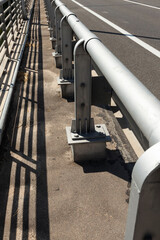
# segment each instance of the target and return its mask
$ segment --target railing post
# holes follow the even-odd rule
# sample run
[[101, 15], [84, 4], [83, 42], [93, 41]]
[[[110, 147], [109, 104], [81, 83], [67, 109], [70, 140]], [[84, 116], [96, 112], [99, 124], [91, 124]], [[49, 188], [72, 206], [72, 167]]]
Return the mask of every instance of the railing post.
[[72, 127], [73, 131], [75, 131], [79, 134], [83, 133], [84, 134], [94, 130], [93, 123], [91, 125], [91, 121], [94, 119], [91, 120], [91, 91], [92, 87], [91, 78], [91, 61], [90, 57], [84, 49], [83, 44], [84, 46], [84, 41], [80, 40], [75, 47], [74, 55], [75, 69], [75, 119], [76, 117], [75, 123], [75, 127], [73, 123]]
[[62, 15], [60, 11], [59, 12], [59, 7], [56, 7], [55, 10], [55, 18], [56, 34], [56, 40], [55, 53], [54, 51], [52, 55], [55, 57], [56, 65], [57, 68], [61, 68], [62, 66], [62, 61], [61, 56], [62, 58], [61, 51], [62, 51], [61, 44], [61, 38], [60, 23], [63, 16]]
[[52, 10], [53, 22], [53, 28], [52, 35], [50, 39], [52, 42], [52, 48], [55, 49], [56, 43], [56, 33], [55, 18], [55, 13], [54, 15], [56, 6], [55, 4], [55, 0], [53, 0], [51, 3]]
[[55, 30], [55, 17], [54, 15], [56, 6], [55, 4], [55, 0], [46, 0], [44, 1], [46, 16], [47, 16], [48, 28], [48, 29], [50, 33], [50, 40], [52, 43], [52, 48], [55, 49], [56, 40], [55, 35], [56, 37]]
[[52, 11], [52, 2], [49, 0], [48, 1], [48, 5], [49, 19], [49, 25], [48, 29], [50, 33], [50, 37], [52, 37], [53, 33], [53, 29], [54, 19], [54, 15]]
[[147, 150], [139, 159], [136, 163], [134, 169], [133, 168], [132, 180], [130, 196], [128, 214], [127, 224], [126, 229], [125, 240], [154, 240], [152, 239], [159, 240], [160, 238], [160, 229], [159, 225], [160, 219], [160, 143], [157, 143], [152, 147]]
[[73, 81], [74, 75], [72, 65], [72, 54], [73, 56], [72, 45], [73, 33], [71, 28], [68, 23], [65, 16], [64, 16], [61, 21], [61, 37], [62, 55], [62, 68], [60, 71], [60, 78], [58, 79], [58, 83], [61, 87], [62, 93], [62, 97], [65, 98], [69, 98], [74, 97], [74, 90]]
[[72, 147], [74, 160], [76, 162], [87, 160], [94, 160], [105, 159], [105, 151], [106, 147], [105, 145], [107, 140], [110, 140], [108, 132], [104, 124], [100, 125], [94, 126], [94, 121], [91, 117], [91, 92], [92, 88], [91, 77], [91, 61], [90, 57], [87, 53], [84, 48], [84, 40], [79, 40], [75, 47], [74, 52], [74, 59], [75, 69], [74, 76], [75, 112], [75, 120], [72, 121], [72, 127], [66, 127], [67, 132], [68, 142]]
[[51, 4], [50, 0], [46, 0], [46, 9], [47, 19], [48, 25], [48, 29], [51, 35], [51, 29], [52, 31], [51, 27], [52, 29], [51, 24], [52, 26], [51, 18], [52, 18], [51, 14], [52, 16], [51, 11]]
[[44, 3], [45, 11], [47, 19], [48, 27], [49, 25], [49, 20], [50, 22], [49, 15], [49, 11], [48, 0], [45, 0]]

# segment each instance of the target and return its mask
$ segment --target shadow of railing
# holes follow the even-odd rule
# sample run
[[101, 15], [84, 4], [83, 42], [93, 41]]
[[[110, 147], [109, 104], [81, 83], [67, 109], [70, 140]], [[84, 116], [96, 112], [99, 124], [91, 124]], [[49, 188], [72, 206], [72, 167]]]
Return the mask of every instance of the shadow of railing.
[[18, 236], [22, 239], [49, 239], [49, 223], [48, 202], [47, 179], [46, 154], [45, 126], [44, 103], [43, 74], [43, 59], [40, 11], [40, 0], [36, 0], [34, 11], [32, 18], [30, 32], [29, 36], [17, 81], [15, 92], [8, 116], [7, 128], [5, 131], [1, 149], [2, 162], [1, 166], [0, 197], [1, 201], [0, 208], [0, 239], [17, 239]]
[[147, 36], [139, 35], [125, 34], [113, 32], [109, 32], [96, 30], [89, 30], [94, 33], [98, 33], [112, 35], [126, 37], [124, 36], [131, 37], [136, 37], [142, 39], [140, 38], [144, 39], [142, 38], [146, 39], [157, 40], [159, 41], [160, 39], [160, 38], [159, 38], [152, 36]]

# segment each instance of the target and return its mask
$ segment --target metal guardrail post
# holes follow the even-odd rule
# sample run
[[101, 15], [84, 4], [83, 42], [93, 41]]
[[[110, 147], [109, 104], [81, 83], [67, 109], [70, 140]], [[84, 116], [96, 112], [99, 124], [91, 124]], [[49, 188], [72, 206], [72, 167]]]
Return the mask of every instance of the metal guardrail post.
[[48, 29], [50, 33], [50, 40], [53, 36], [53, 32], [54, 22], [54, 15], [52, 9], [52, 4], [53, 0], [52, 2], [49, 0], [48, 1], [48, 6], [49, 10], [48, 8], [49, 14], [49, 28]]
[[47, 2], [46, 1], [48, 0], [44, 0], [44, 8], [46, 16], [47, 19], [48, 15], [48, 11], [47, 6]]
[[160, 240], [160, 231], [159, 227], [160, 215], [160, 143], [157, 143], [146, 151], [139, 159], [136, 163], [133, 171], [132, 178], [131, 190], [129, 204], [127, 224], [126, 229], [125, 240]]
[[45, 6], [47, 18], [48, 27], [49, 33], [51, 30], [51, 4], [50, 0], [46, 0], [45, 2]]
[[44, 6], [47, 19], [47, 22], [49, 26], [49, 11], [48, 0], [45, 0], [44, 2]]
[[62, 66], [62, 57], [61, 52], [62, 54], [61, 41], [61, 35], [60, 26], [61, 20], [63, 17], [62, 13], [59, 11], [59, 7], [56, 7], [55, 10], [55, 19], [56, 35], [56, 40], [55, 53], [54, 51], [52, 55], [55, 57], [56, 65], [57, 68], [61, 68]]
[[50, 39], [52, 43], [52, 48], [55, 49], [56, 43], [56, 34], [55, 19], [55, 15], [54, 14], [56, 6], [55, 4], [55, 0], [53, 0], [51, 3], [51, 9], [52, 11], [51, 12], [53, 20], [52, 18], [53, 23], [52, 28], [53, 28], [52, 33], [52, 35], [50, 37]]
[[74, 127], [74, 121], [72, 127], [72, 131], [76, 131], [76, 133], [81, 134], [86, 134], [91, 132], [89, 131], [94, 131], [94, 126], [93, 122], [91, 125], [91, 121], [94, 119], [91, 120], [91, 90], [92, 86], [91, 79], [91, 59], [90, 57], [84, 49], [83, 44], [84, 46], [84, 40], [79, 40], [75, 47], [74, 52], [75, 75], [75, 118], [76, 116], [75, 125]]
[[65, 16], [64, 16], [61, 21], [61, 37], [62, 55], [62, 68], [60, 71], [60, 77], [58, 80], [58, 84], [61, 85], [62, 95], [63, 98], [67, 98], [75, 96], [74, 95], [74, 90], [73, 81], [74, 75], [72, 65], [72, 54], [73, 56], [72, 45], [73, 33], [71, 28], [68, 23]]
[[109, 134], [107, 130], [105, 125], [98, 125], [94, 126], [94, 121], [91, 117], [91, 83], [91, 61], [90, 57], [84, 48], [84, 40], [79, 40], [76, 45], [74, 51], [74, 62], [75, 66], [74, 71], [74, 85], [75, 91], [74, 89], [75, 97], [75, 120], [72, 120], [72, 127], [66, 127], [68, 142], [72, 146], [73, 157], [75, 162], [87, 160], [94, 160], [105, 159], [106, 141], [110, 140]]

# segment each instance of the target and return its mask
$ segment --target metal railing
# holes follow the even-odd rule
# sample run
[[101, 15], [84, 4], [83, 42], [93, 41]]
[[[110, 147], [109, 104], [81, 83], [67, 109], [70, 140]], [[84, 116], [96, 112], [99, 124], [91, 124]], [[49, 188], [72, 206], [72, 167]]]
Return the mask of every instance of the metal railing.
[[[135, 165], [132, 176], [131, 192], [130, 196], [128, 216], [125, 240], [150, 239], [160, 239], [160, 233], [158, 224], [160, 217], [160, 207], [159, 209], [160, 195], [159, 185], [160, 179], [160, 102], [133, 74], [108, 50], [94, 34], [90, 32], [70, 10], [59, 0], [45, 0], [47, 17], [52, 45], [55, 50], [54, 54], [56, 61], [56, 66], [61, 68], [60, 81], [62, 85], [70, 84], [74, 83], [75, 113], [75, 121], [72, 122], [71, 133], [71, 145], [74, 141], [78, 142], [77, 138], [87, 136], [88, 142], [89, 134], [94, 133], [93, 120], [91, 117], [91, 89], [92, 85], [91, 78], [91, 61], [94, 62], [94, 65], [103, 75], [113, 91], [112, 96], [116, 99], [116, 103], [121, 107], [130, 123], [133, 125], [136, 135], [145, 149], [148, 149], [138, 160]], [[74, 74], [72, 68], [73, 58], [74, 54]], [[76, 45], [73, 43], [76, 39]], [[84, 150], [84, 155], [87, 153]]]
[[33, 0], [2, 0], [0, 3], [0, 143], [1, 145], [3, 131], [4, 129], [7, 115], [10, 104], [13, 91], [18, 71], [27, 39], [30, 21], [34, 2]]

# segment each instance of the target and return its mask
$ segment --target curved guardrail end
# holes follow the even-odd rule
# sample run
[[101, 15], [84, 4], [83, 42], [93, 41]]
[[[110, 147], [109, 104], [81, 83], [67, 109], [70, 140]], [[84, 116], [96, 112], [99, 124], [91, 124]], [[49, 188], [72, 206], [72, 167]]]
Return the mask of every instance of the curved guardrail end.
[[160, 201], [160, 142], [150, 148], [140, 157], [135, 166], [133, 171], [132, 178], [131, 190], [129, 204], [128, 216], [126, 229], [125, 240], [135, 240], [140, 239], [145, 240], [160, 239], [159, 223], [160, 215], [160, 209], [159, 205]]

